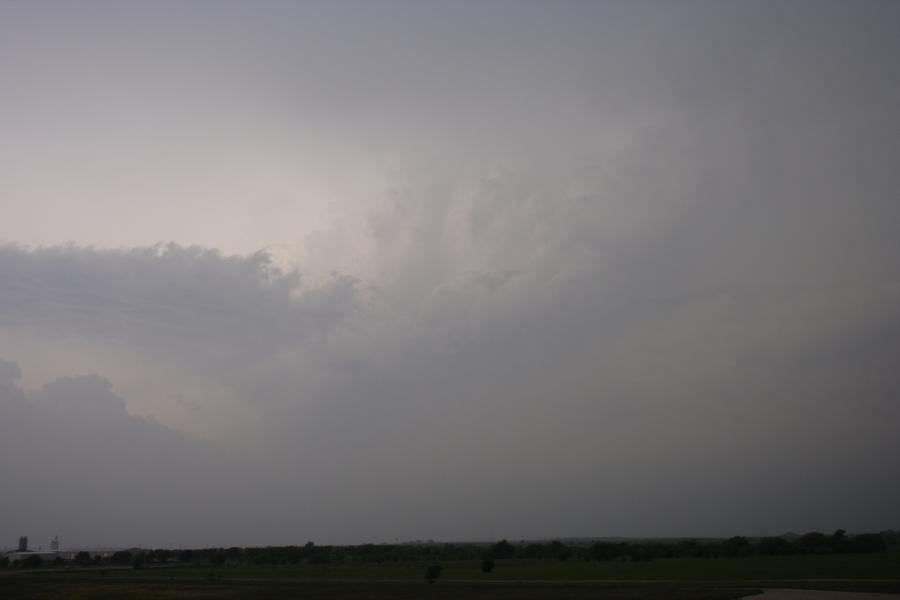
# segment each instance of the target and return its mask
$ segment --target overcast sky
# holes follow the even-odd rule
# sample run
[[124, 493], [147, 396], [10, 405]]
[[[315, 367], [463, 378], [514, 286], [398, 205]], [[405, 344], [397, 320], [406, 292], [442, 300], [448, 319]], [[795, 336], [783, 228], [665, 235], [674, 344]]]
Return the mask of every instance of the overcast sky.
[[588, 536], [760, 535], [812, 530], [900, 528], [900, 4], [894, 1], [379, 2], [53, 2], [6, 0], [0, 14], [0, 548], [27, 534], [35, 547], [58, 535], [63, 545], [245, 545]]

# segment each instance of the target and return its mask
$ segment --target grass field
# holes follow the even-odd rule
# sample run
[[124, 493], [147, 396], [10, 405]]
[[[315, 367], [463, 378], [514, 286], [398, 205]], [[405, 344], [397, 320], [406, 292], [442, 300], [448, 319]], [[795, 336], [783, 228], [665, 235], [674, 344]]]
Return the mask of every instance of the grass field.
[[721, 600], [743, 597], [763, 587], [795, 587], [900, 592], [900, 552], [874, 554], [759, 557], [732, 559], [672, 559], [630, 563], [622, 562], [498, 561], [494, 573], [482, 573], [477, 562], [444, 562], [441, 578], [434, 585], [424, 582], [425, 566], [411, 563], [372, 565], [227, 566], [218, 568], [189, 566], [117, 570], [19, 573], [0, 577], [0, 597], [7, 599], [96, 599], [171, 600], [184, 598], [231, 599], [258, 598], [293, 598], [316, 599], [355, 598], [370, 600], [418, 598], [439, 600], [464, 599], [579, 600], [593, 598], [614, 600], [632, 598], [691, 600]]
[[[540, 580], [563, 581], [597, 580], [712, 581], [805, 579], [900, 579], [900, 552], [887, 553], [780, 556], [707, 559], [663, 559], [646, 562], [603, 562], [539, 560], [499, 560], [493, 573], [481, 573], [479, 561], [444, 562], [441, 580], [474, 580], [488, 582], [502, 580]], [[372, 580], [423, 579], [424, 565], [413, 563], [385, 563], [381, 564], [363, 564], [259, 566], [248, 565], [232, 567], [180, 567], [115, 572], [117, 576], [152, 577], [204, 577], [211, 574], [219, 578], [359, 579]]]
[[492, 585], [442, 582], [431, 585], [423, 582], [391, 583], [350, 582], [334, 583], [284, 580], [280, 582], [187, 582], [147, 581], [71, 582], [41, 580], [0, 586], [3, 597], [12, 600], [178, 600], [192, 598], [209, 600], [292, 599], [316, 600], [353, 599], [376, 600], [584, 600], [592, 599], [631, 600], [642, 598], [653, 600], [731, 600], [755, 593], [753, 589], [699, 587], [685, 587], [669, 585], [622, 585], [618, 586], [553, 584], [545, 585], [531, 583]]

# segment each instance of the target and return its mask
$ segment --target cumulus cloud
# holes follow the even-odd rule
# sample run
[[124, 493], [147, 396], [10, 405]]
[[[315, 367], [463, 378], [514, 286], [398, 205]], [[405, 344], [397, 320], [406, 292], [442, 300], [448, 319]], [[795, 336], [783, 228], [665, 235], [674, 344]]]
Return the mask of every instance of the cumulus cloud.
[[220, 362], [272, 352], [279, 347], [291, 345], [341, 324], [354, 310], [355, 298], [354, 279], [336, 276], [324, 286], [305, 290], [296, 271], [284, 272], [272, 265], [269, 256], [262, 252], [248, 256], [225, 256], [215, 250], [173, 245], [117, 250], [99, 250], [74, 246], [42, 247], [31, 250], [11, 245], [0, 247], [0, 275], [4, 282], [0, 295], [0, 327], [51, 337], [100, 337], [136, 344], [160, 356], [176, 353], [179, 359]]

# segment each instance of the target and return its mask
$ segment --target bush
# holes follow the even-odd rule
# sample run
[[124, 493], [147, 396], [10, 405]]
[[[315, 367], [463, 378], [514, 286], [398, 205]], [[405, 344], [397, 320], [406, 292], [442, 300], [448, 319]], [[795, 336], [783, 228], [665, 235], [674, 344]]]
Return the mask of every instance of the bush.
[[428, 582], [432, 584], [441, 576], [442, 570], [442, 565], [432, 565], [426, 568], [425, 578]]

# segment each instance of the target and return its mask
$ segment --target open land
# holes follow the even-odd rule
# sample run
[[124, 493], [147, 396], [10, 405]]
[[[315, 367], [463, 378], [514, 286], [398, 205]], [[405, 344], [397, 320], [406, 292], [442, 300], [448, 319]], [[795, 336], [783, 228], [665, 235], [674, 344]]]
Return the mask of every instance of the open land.
[[[425, 582], [426, 563], [294, 565], [156, 566], [139, 569], [68, 569], [25, 572], [8, 571], [0, 580], [0, 597], [7, 599], [62, 599], [101, 600], [119, 598], [135, 600], [289, 598], [319, 599], [354, 598], [369, 600], [396, 599], [481, 599], [561, 600], [641, 598], [687, 600], [722, 600], [745, 597], [770, 590], [765, 597], [789, 600], [811, 600], [817, 597], [781, 591], [787, 589], [900, 594], [900, 551], [871, 554], [815, 555], [770, 557], [661, 559], [645, 562], [535, 560], [514, 559], [498, 561], [495, 571], [483, 574], [477, 561], [450, 561], [442, 563], [442, 573], [435, 583]], [[848, 596], [832, 595], [833, 600], [852, 600]]]

